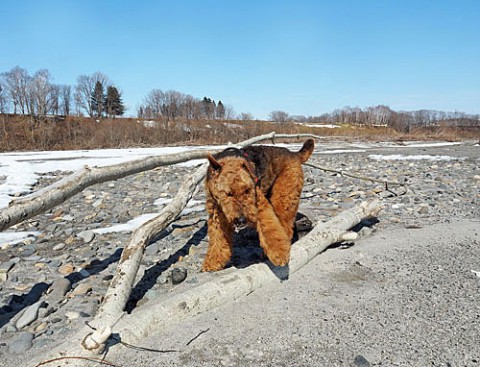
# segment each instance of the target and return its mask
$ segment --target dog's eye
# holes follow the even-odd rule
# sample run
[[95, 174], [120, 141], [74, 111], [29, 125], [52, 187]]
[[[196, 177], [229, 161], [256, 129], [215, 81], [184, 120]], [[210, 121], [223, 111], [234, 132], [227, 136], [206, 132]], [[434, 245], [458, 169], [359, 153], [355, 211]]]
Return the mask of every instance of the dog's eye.
[[250, 194], [251, 190], [250, 188], [249, 188], [245, 190], [245, 194], [248, 194], [246, 195]]
[[228, 192], [225, 194], [229, 197], [230, 197], [234, 196], [232, 192]]

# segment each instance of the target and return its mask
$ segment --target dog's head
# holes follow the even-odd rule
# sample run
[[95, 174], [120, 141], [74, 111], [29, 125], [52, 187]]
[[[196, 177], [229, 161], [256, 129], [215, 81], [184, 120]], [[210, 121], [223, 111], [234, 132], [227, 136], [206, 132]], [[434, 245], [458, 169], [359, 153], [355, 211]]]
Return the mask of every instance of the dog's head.
[[212, 155], [208, 155], [208, 159], [210, 163], [207, 182], [208, 189], [213, 197], [221, 208], [228, 222], [232, 224], [234, 228], [239, 229], [248, 225], [254, 225], [257, 220], [257, 208], [255, 187], [257, 183], [257, 179], [252, 166], [249, 162], [240, 157], [230, 157], [217, 161]]

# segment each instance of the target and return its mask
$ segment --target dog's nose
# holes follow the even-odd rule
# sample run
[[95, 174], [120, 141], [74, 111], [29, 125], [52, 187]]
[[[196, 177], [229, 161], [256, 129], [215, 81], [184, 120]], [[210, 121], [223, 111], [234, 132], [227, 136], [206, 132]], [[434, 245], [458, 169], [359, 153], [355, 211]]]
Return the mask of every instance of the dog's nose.
[[245, 226], [247, 222], [246, 218], [244, 217], [239, 217], [234, 220], [234, 223], [235, 227], [240, 228]]

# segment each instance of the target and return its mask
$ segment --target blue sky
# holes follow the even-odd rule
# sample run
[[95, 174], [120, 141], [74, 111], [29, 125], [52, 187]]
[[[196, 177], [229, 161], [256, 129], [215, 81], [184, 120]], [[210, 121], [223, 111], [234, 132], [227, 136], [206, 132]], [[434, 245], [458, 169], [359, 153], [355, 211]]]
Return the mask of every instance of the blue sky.
[[32, 73], [46, 67], [53, 75], [55, 83], [74, 85], [78, 76], [99, 71], [107, 75], [122, 92], [129, 115], [133, 115], [147, 93], [154, 88], [165, 90], [173, 89], [200, 98], [207, 96], [233, 107], [237, 113], [249, 112], [258, 118], [267, 118], [271, 111], [282, 110], [292, 115], [316, 115], [349, 105], [363, 107], [384, 104], [396, 110], [432, 109], [480, 113], [480, 1], [361, 0], [233, 1], [205, 0], [199, 1], [95, 0], [1, 0], [0, 5], [0, 73], [18, 65]]

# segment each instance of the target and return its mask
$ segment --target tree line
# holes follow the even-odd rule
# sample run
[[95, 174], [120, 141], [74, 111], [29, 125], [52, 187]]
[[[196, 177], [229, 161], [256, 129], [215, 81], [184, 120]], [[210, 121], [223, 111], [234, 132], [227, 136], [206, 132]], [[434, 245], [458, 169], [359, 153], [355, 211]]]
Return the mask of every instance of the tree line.
[[377, 105], [364, 108], [347, 106], [341, 109], [336, 109], [330, 113], [326, 113], [318, 116], [290, 116], [287, 112], [281, 111], [274, 111], [269, 115], [270, 120], [280, 122], [327, 123], [346, 124], [356, 126], [366, 126], [389, 127], [393, 128], [398, 131], [409, 132], [414, 127], [435, 127], [440, 126], [475, 127], [480, 127], [480, 114], [467, 114], [459, 111], [449, 112], [425, 109], [413, 111], [394, 111], [390, 107], [383, 105]]
[[[0, 73], [0, 114], [8, 113], [43, 117], [49, 115], [104, 117], [122, 116], [125, 112], [126, 108], [123, 102], [121, 92], [107, 76], [99, 71], [89, 75], [80, 75], [77, 79], [77, 83], [73, 86], [53, 83], [53, 77], [47, 69], [42, 69], [31, 75], [23, 68], [16, 66], [9, 71]], [[233, 119], [237, 118], [232, 107], [226, 106], [219, 100], [218, 102], [208, 97], [201, 99], [173, 90], [165, 91], [155, 89], [148, 93], [141, 104], [137, 109], [137, 117], [148, 119], [164, 119], [168, 121], [173, 121], [177, 118], [192, 119]], [[244, 113], [238, 116], [243, 119], [253, 119], [252, 114]]]
[[[100, 72], [78, 76], [77, 83], [73, 86], [53, 83], [53, 77], [47, 69], [42, 69], [31, 75], [23, 68], [16, 66], [9, 71], [0, 73], [0, 115], [8, 113], [43, 117], [48, 115], [79, 116], [88, 116], [94, 118], [123, 116], [126, 109], [122, 99], [122, 93], [106, 75]], [[398, 131], [409, 132], [414, 127], [452, 126], [469, 127], [480, 127], [480, 115], [467, 114], [459, 111], [451, 112], [424, 109], [415, 111], [395, 111], [384, 105], [377, 105], [364, 108], [349, 106], [316, 116], [290, 116], [286, 111], [272, 111], [269, 116], [269, 121], [282, 122], [309, 122], [346, 124], [356, 126], [382, 126], [391, 127]], [[216, 101], [209, 97], [197, 98], [191, 95], [172, 90], [153, 89], [145, 97], [136, 112], [137, 117], [144, 119], [161, 119], [167, 122], [180, 118], [186, 120], [255, 120], [251, 113], [241, 113], [236, 115], [232, 107], [224, 105], [221, 100]]]
[[53, 77], [47, 69], [42, 69], [31, 75], [23, 68], [16, 66], [9, 71], [0, 73], [0, 113], [9, 113], [42, 117], [49, 115], [61, 115], [68, 116], [73, 115], [82, 116], [86, 114], [91, 117], [110, 116], [108, 117], [122, 116], [125, 110], [120, 91], [104, 74], [98, 72], [91, 75], [80, 75], [75, 86], [66, 85], [53, 83]]
[[231, 120], [236, 118], [232, 108], [223, 104], [220, 100], [216, 103], [213, 99], [206, 97], [199, 99], [187, 94], [171, 90], [167, 91], [163, 91], [159, 89], [152, 89], [145, 98], [143, 102], [139, 107], [137, 111], [137, 117], [147, 119], [156, 119], [163, 118], [167, 121], [174, 121], [178, 118], [189, 120], [194, 120], [205, 119], [209, 120], [220, 119], [220, 120], [227, 119]]

